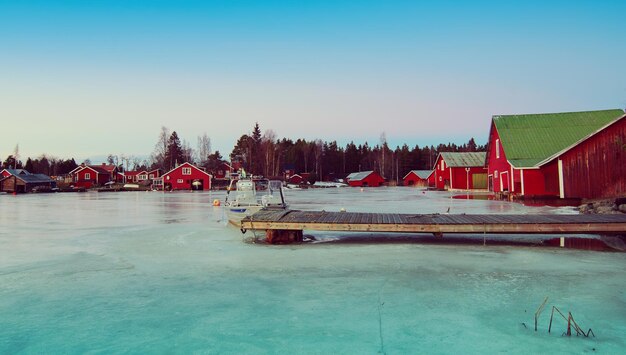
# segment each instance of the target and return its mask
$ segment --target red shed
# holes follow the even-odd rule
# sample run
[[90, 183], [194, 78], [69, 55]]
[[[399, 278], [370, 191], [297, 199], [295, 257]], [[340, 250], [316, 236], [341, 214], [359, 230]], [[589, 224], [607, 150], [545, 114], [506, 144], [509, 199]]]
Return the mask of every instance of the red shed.
[[404, 176], [403, 181], [404, 186], [410, 186], [425, 187], [429, 186], [429, 182], [428, 178], [433, 174], [433, 170], [412, 170]]
[[160, 178], [155, 180], [155, 185], [160, 186], [165, 190], [211, 190], [211, 180], [212, 176], [203, 170], [187, 162], [186, 162], [166, 173]]
[[515, 195], [589, 198], [617, 196], [611, 194], [624, 190], [623, 175], [626, 163], [622, 151], [617, 147], [619, 139], [624, 139], [624, 112], [620, 110], [602, 110], [596, 111], [538, 114], [493, 116], [489, 137], [487, 158], [489, 189], [495, 192], [507, 191]]
[[103, 163], [102, 165], [86, 165], [82, 164], [71, 172], [73, 182], [75, 186], [79, 187], [90, 188], [93, 186], [100, 186], [108, 182], [117, 180], [117, 168], [113, 165], [107, 165]]
[[376, 172], [372, 171], [364, 171], [362, 172], [357, 172], [349, 174], [346, 178], [347, 182], [348, 182], [349, 186], [358, 187], [360, 186], [365, 187], [377, 187], [382, 185], [386, 181], [381, 175]]
[[300, 184], [308, 182], [299, 174], [291, 174], [293, 175], [289, 176], [287, 182], [290, 184]]
[[443, 152], [438, 155], [433, 169], [435, 181], [435, 187], [439, 189], [462, 190], [483, 189], [487, 189], [487, 169], [484, 165], [486, 152]]

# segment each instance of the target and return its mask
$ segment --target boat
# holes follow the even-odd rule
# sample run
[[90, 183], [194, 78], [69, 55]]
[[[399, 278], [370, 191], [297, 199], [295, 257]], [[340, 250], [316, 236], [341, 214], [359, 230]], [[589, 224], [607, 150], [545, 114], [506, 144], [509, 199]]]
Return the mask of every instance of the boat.
[[240, 179], [231, 181], [228, 188], [224, 206], [229, 222], [238, 227], [242, 219], [255, 213], [263, 209], [286, 209], [287, 205], [285, 202], [282, 187], [282, 182], [277, 180], [259, 179]]

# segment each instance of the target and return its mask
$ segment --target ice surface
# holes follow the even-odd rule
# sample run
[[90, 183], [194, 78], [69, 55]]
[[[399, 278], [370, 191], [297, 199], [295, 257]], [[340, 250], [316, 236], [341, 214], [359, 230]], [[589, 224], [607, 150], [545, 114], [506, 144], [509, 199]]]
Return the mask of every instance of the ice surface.
[[[187, 193], [157, 193], [149, 192], [89, 193], [0, 196], [0, 353], [190, 353], [390, 353], [571, 353], [594, 352], [611, 354], [626, 353], [626, 254], [548, 248], [483, 245], [427, 245], [411, 242], [410, 236], [390, 237], [328, 233], [311, 233], [323, 242], [284, 246], [245, 243], [252, 236], [225, 224], [222, 208], [212, 206], [212, 200], [225, 197], [223, 192]], [[531, 207], [499, 201], [451, 198], [454, 194], [406, 188], [289, 190], [286, 197], [292, 208], [337, 211], [341, 208], [354, 212], [444, 213], [450, 207], [450, 213], [574, 213], [572, 208]], [[598, 338], [564, 337], [565, 321], [555, 318], [551, 335], [547, 333], [551, 305], [570, 312], [584, 329], [592, 328]], [[550, 297], [536, 333], [533, 329], [533, 314], [546, 296]]]

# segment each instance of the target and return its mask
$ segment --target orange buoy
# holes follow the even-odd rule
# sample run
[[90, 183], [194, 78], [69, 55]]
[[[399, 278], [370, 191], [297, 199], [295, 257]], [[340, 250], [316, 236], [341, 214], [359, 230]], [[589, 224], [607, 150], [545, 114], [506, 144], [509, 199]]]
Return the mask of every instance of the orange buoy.
[[220, 206], [220, 204], [221, 204], [219, 199], [215, 199], [213, 202], [213, 206]]

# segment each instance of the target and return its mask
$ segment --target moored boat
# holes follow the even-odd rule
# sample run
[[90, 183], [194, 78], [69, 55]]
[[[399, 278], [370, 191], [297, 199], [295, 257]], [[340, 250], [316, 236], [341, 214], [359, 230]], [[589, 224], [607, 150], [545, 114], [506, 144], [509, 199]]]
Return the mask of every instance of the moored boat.
[[282, 187], [282, 182], [277, 180], [257, 179], [243, 179], [239, 180], [232, 180], [229, 186], [224, 206], [229, 222], [237, 226], [239, 226], [242, 219], [255, 213], [265, 208], [276, 209], [285, 209], [287, 206], [285, 202]]

